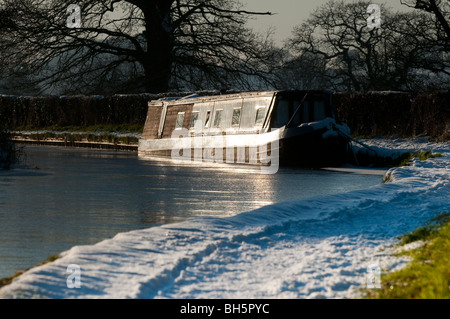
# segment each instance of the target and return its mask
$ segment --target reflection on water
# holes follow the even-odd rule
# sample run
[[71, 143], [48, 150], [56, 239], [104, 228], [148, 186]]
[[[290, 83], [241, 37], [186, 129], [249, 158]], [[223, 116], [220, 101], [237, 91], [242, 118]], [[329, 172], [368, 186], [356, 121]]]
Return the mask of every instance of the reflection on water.
[[175, 166], [169, 162], [147, 161], [140, 160], [135, 153], [84, 149], [26, 146], [27, 160], [26, 167], [0, 173], [0, 278], [12, 275], [17, 270], [31, 267], [53, 255], [77, 245], [95, 243], [121, 232], [181, 221], [194, 216], [210, 216], [223, 217], [251, 210], [274, 203], [305, 198], [322, 194], [340, 193], [368, 187], [380, 183], [380, 176], [357, 175], [331, 172], [288, 169], [281, 169], [276, 175], [261, 175], [259, 167], [237, 166], [202, 167], [198, 166]]

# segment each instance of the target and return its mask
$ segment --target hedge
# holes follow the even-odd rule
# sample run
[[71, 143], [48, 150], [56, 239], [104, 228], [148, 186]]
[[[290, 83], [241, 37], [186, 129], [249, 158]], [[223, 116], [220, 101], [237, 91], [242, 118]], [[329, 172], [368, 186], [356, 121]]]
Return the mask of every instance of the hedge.
[[[426, 135], [435, 138], [443, 138], [448, 139], [450, 124], [450, 92], [444, 93], [428, 93], [414, 94], [402, 92], [340, 92], [334, 94], [334, 102], [339, 118], [348, 124], [354, 136], [397, 136], [408, 137]], [[143, 125], [146, 119], [147, 103], [151, 100], [174, 95], [170, 94], [151, 95], [146, 93], [136, 95], [88, 96], [57, 96], [35, 97], [0, 96], [0, 126], [9, 128], [26, 127], [46, 127], [57, 126], [61, 127], [74, 126], [79, 127], [103, 125]], [[196, 92], [201, 95], [217, 94], [216, 91]], [[184, 96], [191, 93], [177, 93], [176, 96]]]
[[450, 126], [450, 92], [444, 93], [428, 93], [414, 94], [402, 92], [368, 92], [364, 93], [356, 92], [334, 93], [334, 102], [339, 118], [346, 123], [351, 128], [353, 136], [362, 136], [366, 137], [381, 136], [389, 137], [394, 136], [404, 137], [427, 136], [434, 138], [448, 139]]

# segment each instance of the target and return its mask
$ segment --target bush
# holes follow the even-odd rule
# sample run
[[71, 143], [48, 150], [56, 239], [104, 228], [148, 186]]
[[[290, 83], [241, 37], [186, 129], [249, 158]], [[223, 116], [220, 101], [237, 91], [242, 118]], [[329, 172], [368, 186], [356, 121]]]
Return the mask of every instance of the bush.
[[19, 157], [19, 153], [15, 145], [10, 139], [10, 135], [6, 130], [2, 130], [1, 132], [0, 130], [0, 169], [10, 169], [12, 165], [18, 162]]

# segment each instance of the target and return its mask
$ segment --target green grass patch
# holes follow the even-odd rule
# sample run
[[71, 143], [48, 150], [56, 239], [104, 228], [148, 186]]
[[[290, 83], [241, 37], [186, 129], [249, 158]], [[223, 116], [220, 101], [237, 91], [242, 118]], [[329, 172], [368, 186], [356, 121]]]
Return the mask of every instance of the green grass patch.
[[442, 157], [442, 154], [438, 153], [434, 153], [433, 154], [431, 150], [422, 151], [420, 150], [416, 152], [410, 152], [403, 154], [398, 160], [398, 164], [395, 166], [399, 166], [399, 167], [408, 165], [412, 160], [416, 158], [420, 160], [420, 161], [424, 161], [429, 159], [432, 158]]
[[399, 271], [384, 275], [381, 279], [382, 287], [377, 290], [365, 290], [366, 297], [373, 299], [450, 299], [450, 213], [445, 213], [432, 220], [431, 222], [409, 234], [404, 235], [400, 239], [400, 246], [410, 243], [420, 241], [425, 243], [418, 248], [408, 251], [402, 251], [399, 255], [411, 257], [411, 262], [404, 268]]
[[362, 166], [385, 167], [389, 167], [391, 168], [396, 167], [400, 167], [408, 165], [412, 160], [416, 158], [422, 161], [424, 161], [431, 158], [442, 157], [442, 154], [438, 153], [433, 153], [432, 150], [426, 150], [424, 151], [420, 150], [418, 151], [413, 151], [404, 153], [399, 156], [383, 156], [375, 155], [371, 153], [358, 151], [356, 155], [358, 163]]
[[[0, 288], [7, 285], [11, 284], [13, 280], [21, 275], [27, 271], [28, 270], [18, 270], [13, 276], [6, 278], [0, 279]], [[56, 260], [61, 256], [58, 255], [54, 255], [50, 256], [43, 262], [38, 265], [38, 266], [46, 264], [52, 262]]]
[[382, 182], [383, 184], [388, 183], [392, 180], [392, 174], [390, 173], [386, 174], [383, 177]]
[[[399, 158], [394, 159], [386, 160], [388, 159], [379, 160], [379, 162], [384, 162], [384, 166], [393, 167], [400, 167], [409, 165], [412, 160], [416, 158], [422, 161], [429, 160], [427, 159], [440, 157], [444, 156], [440, 153], [434, 153], [430, 150], [422, 151], [421, 150], [416, 152], [409, 152], [402, 154]], [[382, 183], [389, 183], [392, 179], [392, 175], [389, 173], [383, 177]]]

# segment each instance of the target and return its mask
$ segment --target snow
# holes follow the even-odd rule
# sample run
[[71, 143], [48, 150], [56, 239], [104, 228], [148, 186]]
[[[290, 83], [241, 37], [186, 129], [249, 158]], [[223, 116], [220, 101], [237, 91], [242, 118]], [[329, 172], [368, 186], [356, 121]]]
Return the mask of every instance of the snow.
[[[0, 289], [0, 298], [159, 298], [178, 299], [329, 298], [358, 298], [360, 288], [365, 288], [369, 265], [377, 265], [385, 272], [403, 267], [408, 259], [393, 256], [398, 236], [419, 227], [438, 214], [449, 210], [450, 186], [450, 147], [447, 143], [434, 144], [426, 140], [388, 140], [376, 139], [363, 142], [378, 151], [391, 155], [406, 150], [429, 149], [442, 153], [442, 157], [421, 161], [415, 160], [408, 166], [389, 170], [390, 182], [367, 189], [276, 204], [234, 216], [219, 218], [195, 218], [179, 223], [122, 233], [94, 245], [77, 246], [63, 253], [58, 260], [32, 269], [15, 279], [13, 283]], [[69, 288], [72, 274], [69, 265], [79, 265], [80, 288]]]

